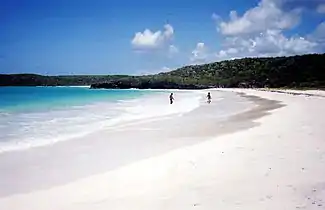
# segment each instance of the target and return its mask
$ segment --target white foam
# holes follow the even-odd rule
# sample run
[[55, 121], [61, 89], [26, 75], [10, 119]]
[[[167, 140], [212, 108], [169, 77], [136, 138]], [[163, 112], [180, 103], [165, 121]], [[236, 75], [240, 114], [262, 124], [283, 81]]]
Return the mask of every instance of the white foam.
[[5, 197], [0, 200], [0, 209], [20, 210], [25, 209], [40, 209], [44, 210], [57, 209], [67, 210], [110, 209], [139, 209], [143, 210], [182, 209], [243, 209], [323, 209], [325, 193], [324, 185], [325, 163], [325, 156], [324, 131], [325, 123], [322, 110], [325, 105], [325, 99], [313, 97], [306, 101], [304, 96], [295, 96], [250, 90], [235, 90], [273, 100], [281, 101], [288, 106], [272, 111], [273, 113], [257, 120], [260, 125], [247, 130], [223, 136], [185, 147], [129, 164], [107, 172], [77, 180], [68, 184], [37, 191]]
[[65, 110], [54, 110], [46, 112], [21, 113], [14, 115], [6, 115], [5, 118], [0, 119], [0, 124], [4, 126], [0, 135], [1, 139], [0, 144], [0, 153], [2, 152], [27, 149], [33, 147], [44, 146], [53, 144], [57, 142], [64, 141], [84, 136], [102, 129], [110, 128], [134, 121], [139, 122], [146, 120], [157, 120], [161, 119], [165, 116], [172, 115], [179, 116], [200, 106], [200, 101], [202, 97], [202, 92], [184, 92], [175, 94], [175, 104], [169, 105], [168, 93], [163, 93], [151, 94], [140, 98], [128, 100], [120, 100], [116, 103], [106, 103], [102, 102], [83, 106], [73, 106]]

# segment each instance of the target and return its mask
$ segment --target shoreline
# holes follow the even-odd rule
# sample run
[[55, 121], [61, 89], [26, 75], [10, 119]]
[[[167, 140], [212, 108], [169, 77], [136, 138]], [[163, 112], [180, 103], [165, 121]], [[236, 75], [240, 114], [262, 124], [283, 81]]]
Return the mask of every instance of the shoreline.
[[[58, 185], [66, 184], [73, 181], [118, 168], [125, 165], [148, 158], [161, 155], [172, 150], [180, 148], [185, 146], [197, 144], [211, 138], [253, 127], [258, 125], [253, 120], [266, 115], [268, 111], [279, 107], [278, 102], [245, 96], [246, 99], [256, 103], [256, 107], [240, 113], [248, 113], [246, 114], [233, 114], [228, 117], [217, 119], [214, 115], [218, 116], [220, 104], [216, 101], [209, 105], [203, 104], [198, 108], [179, 117], [175, 116], [168, 116], [164, 119], [157, 119], [153, 121], [126, 124], [122, 126], [112, 129], [108, 129], [93, 133], [80, 138], [59, 142], [49, 146], [38, 147], [30, 148], [26, 150], [13, 151], [0, 154], [0, 166], [4, 171], [0, 175], [0, 186], [12, 185], [10, 188], [6, 187], [0, 188], [0, 197], [8, 196], [18, 193], [25, 193], [40, 189], [46, 189]], [[39, 179], [36, 175], [42, 172], [47, 175]], [[24, 179], [19, 178], [21, 173], [26, 175]], [[235, 94], [230, 98], [242, 97]], [[20, 171], [20, 174], [15, 175], [16, 170]], [[59, 177], [58, 173], [63, 173]], [[136, 140], [133, 143], [131, 139]], [[109, 161], [101, 161], [105, 159]]]
[[325, 91], [317, 89], [308, 89], [304, 90], [290, 89], [276, 89], [262, 88], [257, 90], [263, 91], [279, 93], [295, 95], [310, 96], [321, 97], [325, 97]]
[[[108, 99], [103, 96], [82, 102], [66, 101], [61, 99], [61, 104], [48, 105], [54, 102], [44, 102], [44, 106], [37, 104], [27, 104], [28, 109], [23, 105], [11, 108], [10, 106], [0, 110], [0, 115], [2, 114], [6, 117], [0, 123], [0, 133], [5, 135], [0, 135], [3, 139], [0, 142], [0, 154], [8, 152], [25, 150], [31, 148], [48, 146], [54, 143], [67, 141], [73, 139], [77, 139], [104, 130], [108, 128], [141, 121], [145, 121], [157, 118], [163, 118], [180, 113], [184, 113], [195, 109], [199, 100], [192, 97], [200, 96], [200, 93], [193, 94], [190, 92], [183, 92], [179, 91], [182, 97], [177, 105], [172, 108], [164, 105], [165, 100], [162, 95], [167, 93], [160, 91], [150, 91], [144, 90], [144, 92], [140, 91], [131, 91], [131, 96], [127, 96], [117, 99]], [[193, 99], [193, 103], [188, 106], [184, 106], [184, 102], [189, 99], [189, 95]], [[18, 123], [23, 120], [23, 126], [19, 127], [14, 127], [12, 121]], [[46, 135], [46, 133], [51, 133], [51, 135]], [[27, 121], [31, 118], [31, 122]], [[183, 104], [181, 107], [178, 104]], [[37, 135], [40, 133], [44, 135]], [[30, 122], [31, 126], [28, 126]]]
[[[256, 111], [234, 117], [233, 120], [240, 123], [243, 118], [253, 122], [255, 126], [218, 136], [204, 137], [200, 141], [166, 150], [165, 152], [129, 163], [112, 170], [94, 175], [59, 186], [0, 198], [0, 208], [17, 210], [24, 209], [65, 209], [69, 210], [108, 209], [176, 209], [184, 209], [196, 207], [209, 210], [217, 209], [295, 209], [299, 208], [312, 209], [324, 208], [325, 182], [323, 176], [325, 172], [325, 147], [323, 140], [325, 123], [319, 110], [325, 105], [324, 99], [317, 97], [308, 97], [244, 89], [228, 89], [224, 91], [246, 94], [247, 97], [253, 97], [261, 103], [266, 102], [258, 97], [274, 101], [271, 107], [279, 107], [274, 109], [267, 107], [258, 107], [262, 115]], [[202, 113], [197, 112], [197, 117], [209, 111], [201, 109]], [[205, 127], [202, 132], [209, 130], [201, 121], [199, 125]], [[161, 144], [156, 144], [160, 149]], [[206, 115], [206, 121], [210, 122]]]

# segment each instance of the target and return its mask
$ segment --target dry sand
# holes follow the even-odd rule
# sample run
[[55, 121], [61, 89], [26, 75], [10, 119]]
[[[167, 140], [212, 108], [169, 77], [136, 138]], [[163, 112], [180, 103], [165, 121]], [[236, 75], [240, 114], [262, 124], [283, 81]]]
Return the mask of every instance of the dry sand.
[[264, 106], [260, 106], [258, 110], [237, 116], [237, 120], [248, 118], [254, 125], [226, 133], [195, 144], [179, 147], [160, 155], [137, 161], [111, 171], [47, 189], [12, 195], [0, 199], [0, 210], [48, 210], [52, 210], [125, 209], [129, 210], [190, 209], [222, 210], [233, 209], [263, 210], [272, 209], [325, 209], [325, 104], [325, 98], [316, 96], [294, 95], [254, 90], [231, 89], [221, 91], [232, 91], [282, 102], [283, 106], [275, 102], [270, 110]]

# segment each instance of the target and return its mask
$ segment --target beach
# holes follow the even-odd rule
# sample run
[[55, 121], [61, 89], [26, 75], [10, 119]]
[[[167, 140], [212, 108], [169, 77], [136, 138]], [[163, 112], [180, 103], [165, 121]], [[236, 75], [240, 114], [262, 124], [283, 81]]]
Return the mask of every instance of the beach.
[[[324, 92], [294, 91], [302, 94], [290, 94], [286, 91], [273, 92], [267, 89], [211, 89], [212, 103], [206, 105], [204, 97], [207, 91], [200, 91], [200, 106], [194, 107], [185, 112], [173, 112], [157, 117], [149, 117], [142, 121], [131, 121], [110, 129], [106, 129], [79, 137], [75, 140], [64, 141], [45, 147], [37, 147], [23, 150], [0, 153], [0, 210], [25, 210], [36, 209], [47, 210], [130, 209], [134, 210], [157, 209], [247, 209], [325, 209], [325, 114], [324, 110], [325, 104]], [[186, 101], [180, 108], [190, 102]]]

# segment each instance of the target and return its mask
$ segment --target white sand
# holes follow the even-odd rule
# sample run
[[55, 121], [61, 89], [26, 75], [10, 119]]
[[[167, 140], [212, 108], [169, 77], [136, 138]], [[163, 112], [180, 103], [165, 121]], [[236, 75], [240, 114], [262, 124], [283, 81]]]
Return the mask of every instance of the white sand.
[[243, 209], [251, 210], [284, 209], [325, 209], [325, 98], [319, 97], [296, 96], [278, 93], [263, 92], [254, 90], [226, 90], [241, 92], [270, 99], [281, 101], [288, 106], [272, 111], [271, 115], [266, 116], [257, 120], [261, 125], [250, 129], [226, 135], [198, 144], [181, 148], [156, 157], [149, 158], [106, 173], [86, 178], [60, 187], [7, 197], [0, 199], [0, 210], [50, 210], [74, 210], [93, 209], [100, 210], [121, 209], [130, 210], [189, 209], [193, 208], [214, 210]]
[[301, 94], [312, 95], [321, 97], [325, 97], [325, 91], [319, 90], [299, 90], [283, 89], [273, 89], [263, 88], [260, 90], [271, 91], [282, 93], [286, 93]]

